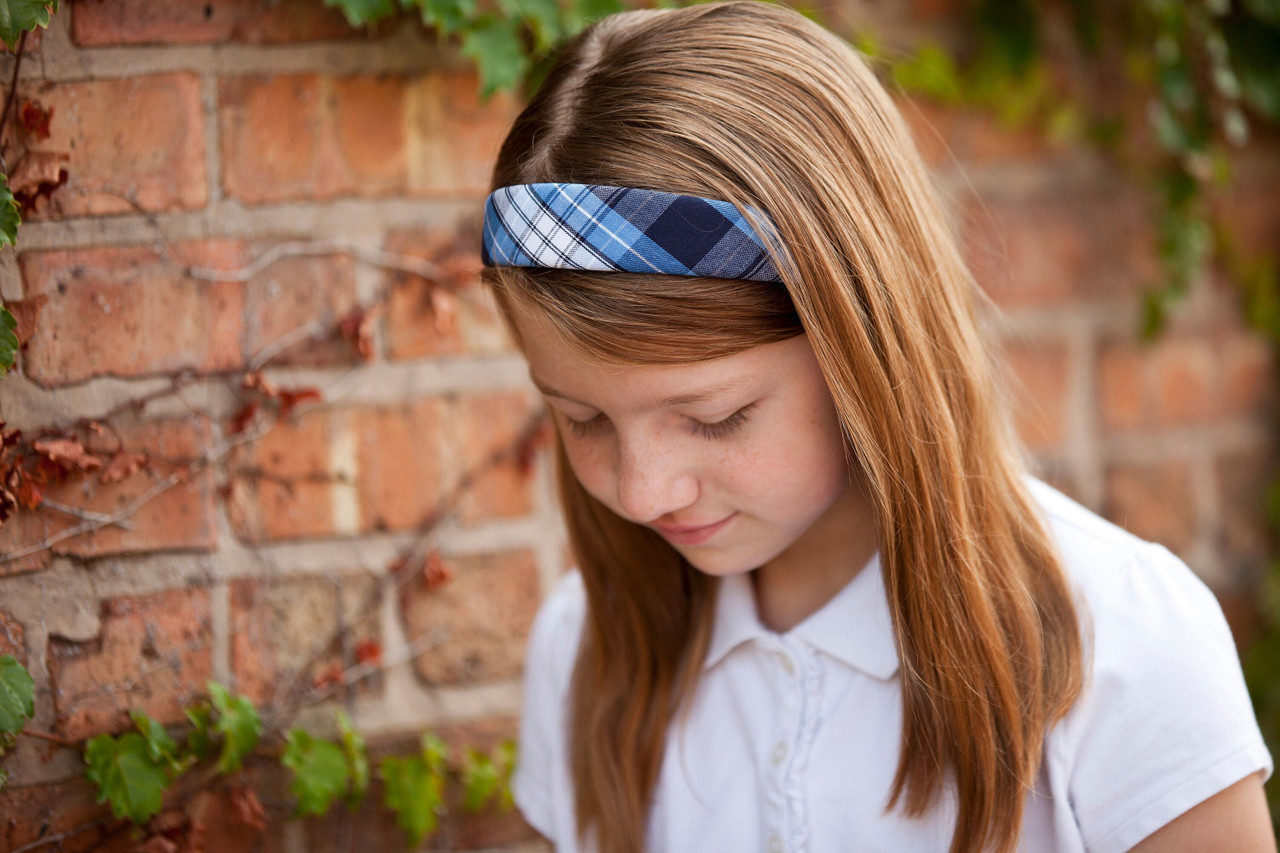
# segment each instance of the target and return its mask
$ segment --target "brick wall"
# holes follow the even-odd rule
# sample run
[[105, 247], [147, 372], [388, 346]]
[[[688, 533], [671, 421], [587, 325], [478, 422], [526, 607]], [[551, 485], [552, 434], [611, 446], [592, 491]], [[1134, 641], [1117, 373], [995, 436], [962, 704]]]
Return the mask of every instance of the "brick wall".
[[[0, 570], [0, 651], [17, 654], [37, 682], [35, 728], [72, 741], [129, 727], [126, 709], [137, 706], [169, 724], [212, 677], [269, 706], [293, 680], [313, 685], [372, 645], [389, 655], [411, 643], [425, 650], [342, 696], [377, 754], [412, 747], [424, 727], [459, 745], [484, 746], [514, 732], [523, 640], [539, 599], [565, 563], [545, 451], [471, 472], [519, 436], [537, 402], [476, 278], [478, 209], [497, 144], [518, 106], [510, 96], [479, 104], [470, 67], [410, 21], [356, 34], [317, 0], [211, 0], [207, 3], [88, 0], [63, 7], [48, 31], [28, 42], [19, 95], [52, 110], [48, 138], [27, 140], [32, 149], [64, 157], [68, 178], [20, 228], [18, 252], [0, 253], [0, 292], [24, 323], [22, 370], [0, 380], [0, 419], [31, 434], [98, 418], [110, 426], [84, 437], [105, 460], [122, 446], [149, 459], [135, 475], [104, 484], [94, 472], [49, 489], [49, 502], [105, 514], [130, 509], [128, 523], [70, 535], [83, 520], [53, 508], [21, 513], [0, 529]], [[1276, 377], [1266, 345], [1243, 326], [1233, 294], [1217, 276], [1199, 284], [1167, 335], [1152, 347], [1136, 342], [1139, 285], [1156, 270], [1144, 201], [1114, 168], [1084, 150], [1051, 146], [1030, 133], [1005, 131], [980, 114], [904, 104], [979, 279], [1005, 313], [989, 330], [1005, 353], [1022, 431], [1050, 482], [1141, 535], [1168, 543], [1220, 594], [1242, 642], [1250, 634], [1250, 589], [1267, 547], [1260, 509], [1264, 475], [1275, 456]], [[291, 822], [287, 779], [267, 761], [246, 770], [267, 804], [268, 829], [261, 834], [230, 819], [233, 793], [221, 788], [201, 800], [211, 851], [399, 848], [400, 832], [372, 800], [357, 814]], [[11, 850], [103, 819], [75, 750], [25, 737], [5, 763], [13, 784], [0, 795], [0, 849]], [[1236, 162], [1242, 190], [1221, 202], [1248, 246], [1269, 249], [1280, 235], [1280, 161], [1274, 141], [1245, 151]], [[841, 7], [844, 16], [902, 43], [955, 31], [944, 4], [901, 1]], [[452, 816], [428, 847], [538, 849], [515, 815]], [[241, 387], [243, 375], [266, 361], [260, 375], [277, 388], [320, 390], [271, 430], [267, 395]], [[421, 541], [452, 577], [403, 582], [401, 557]], [[370, 262], [395, 255], [435, 265], [447, 286]], [[92, 850], [116, 825], [108, 821], [62, 839], [62, 850]], [[346, 640], [319, 651], [316, 643], [345, 625]], [[438, 526], [433, 512], [452, 494], [459, 499]], [[280, 260], [231, 277], [271, 251]], [[265, 403], [246, 430], [246, 400]], [[118, 833], [104, 849], [129, 849]], [[313, 708], [301, 724], [325, 725]]]

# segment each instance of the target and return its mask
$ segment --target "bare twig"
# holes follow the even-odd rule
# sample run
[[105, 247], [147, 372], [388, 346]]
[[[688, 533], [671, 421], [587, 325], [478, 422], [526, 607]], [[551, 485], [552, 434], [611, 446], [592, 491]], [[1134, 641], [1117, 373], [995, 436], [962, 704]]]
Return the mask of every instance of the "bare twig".
[[7, 174], [8, 170], [3, 148], [3, 139], [8, 120], [16, 94], [18, 77], [24, 49], [27, 32], [23, 31], [20, 36], [15, 55], [14, 67], [8, 92], [3, 111], [0, 115], [0, 170]]
[[28, 728], [24, 728], [18, 733], [22, 735], [45, 740], [69, 747], [77, 747], [78, 743], [54, 734]]
[[334, 239], [314, 241], [296, 241], [279, 244], [264, 252], [246, 266], [235, 270], [218, 270], [203, 268], [191, 268], [188, 272], [194, 278], [212, 281], [246, 282], [275, 262], [287, 257], [347, 254], [366, 263], [388, 269], [401, 271], [439, 282], [455, 278], [438, 265], [418, 257], [371, 248], [349, 240]]
[[62, 842], [83, 833], [117, 821], [115, 817], [108, 817], [80, 825], [61, 833], [44, 837], [16, 848], [10, 853], [24, 853], [54, 844], [61, 846]]
[[87, 521], [99, 522], [104, 525], [115, 525], [127, 530], [132, 530], [132, 523], [126, 519], [116, 519], [110, 515], [77, 508], [64, 505], [46, 498], [40, 502], [39, 507], [47, 507]]

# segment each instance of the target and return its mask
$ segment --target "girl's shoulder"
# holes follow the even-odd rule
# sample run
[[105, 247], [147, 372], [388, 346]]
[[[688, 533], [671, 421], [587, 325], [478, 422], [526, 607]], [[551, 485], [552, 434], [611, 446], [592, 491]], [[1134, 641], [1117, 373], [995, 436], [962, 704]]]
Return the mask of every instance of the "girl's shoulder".
[[1214, 594], [1184, 561], [1163, 546], [1134, 536], [1041, 482], [1029, 483], [1054, 536], [1076, 598], [1086, 665], [1083, 693], [1046, 741], [1046, 759], [1053, 789], [1064, 788], [1089, 850], [1123, 850], [1209, 796], [1261, 768], [1269, 777], [1273, 766], [1254, 717], [1232, 634]]
[[557, 693], [563, 693], [567, 688], [576, 657], [586, 613], [586, 596], [581, 575], [577, 569], [570, 569], [559, 577], [540, 606], [529, 634], [526, 656], [526, 669], [536, 670], [541, 677], [550, 681]]

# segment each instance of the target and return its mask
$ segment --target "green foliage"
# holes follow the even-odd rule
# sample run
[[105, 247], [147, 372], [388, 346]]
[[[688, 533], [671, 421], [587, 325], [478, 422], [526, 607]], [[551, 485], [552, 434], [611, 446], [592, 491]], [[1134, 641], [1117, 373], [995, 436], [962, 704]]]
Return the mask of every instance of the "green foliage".
[[423, 735], [421, 754], [404, 758], [392, 757], [384, 758], [380, 766], [380, 774], [385, 786], [384, 804], [396, 813], [398, 823], [407, 833], [413, 845], [417, 845], [436, 828], [439, 814], [443, 812], [444, 758], [446, 748], [439, 739], [431, 735]]
[[178, 747], [164, 727], [141, 710], [135, 709], [130, 712], [135, 725], [147, 744], [148, 755], [153, 762], [166, 768], [173, 777], [180, 775], [193, 761], [195, 757], [181, 754]]
[[193, 727], [186, 740], [186, 749], [196, 760], [203, 760], [209, 756], [212, 745], [211, 728], [213, 724], [212, 717], [212, 706], [202, 703], [185, 710], [185, 714]]
[[21, 223], [20, 208], [8, 184], [7, 176], [0, 174], [0, 246], [14, 246], [16, 242], [16, 230]]
[[394, 0], [323, 0], [325, 6], [340, 9], [352, 27], [361, 27], [373, 23], [390, 16], [396, 12], [396, 6]]
[[164, 767], [153, 759], [148, 741], [138, 732], [129, 732], [117, 738], [104, 734], [96, 736], [88, 742], [85, 754], [86, 776], [98, 786], [97, 802], [109, 801], [114, 815], [118, 818], [127, 818], [135, 823], [143, 823], [160, 811], [164, 792], [170, 781]]
[[366, 793], [370, 779], [370, 769], [364, 739], [355, 730], [345, 712], [338, 710], [336, 715], [341, 735], [343, 751], [351, 778], [351, 788], [347, 798], [347, 805], [354, 809]]
[[20, 344], [16, 334], [16, 321], [13, 316], [4, 306], [0, 305], [0, 375], [8, 371], [14, 364]]
[[218, 762], [219, 773], [229, 773], [241, 768], [243, 757], [254, 749], [262, 730], [261, 720], [251, 702], [243, 696], [233, 696], [223, 687], [215, 682], [209, 682], [207, 686], [214, 706], [218, 712], [218, 717], [214, 730], [224, 738]]
[[48, 26], [50, 14], [57, 11], [60, 0], [0, 0], [0, 38], [11, 51], [15, 51], [20, 37], [25, 32]]
[[508, 740], [502, 743], [488, 756], [472, 748], [464, 753], [461, 772], [464, 791], [464, 807], [472, 811], [481, 811], [496, 795], [503, 809], [511, 807], [510, 775], [515, 765], [515, 742]]
[[334, 799], [347, 793], [349, 785], [348, 763], [341, 747], [327, 740], [314, 738], [304, 730], [296, 728], [288, 732], [285, 749], [281, 763], [292, 770], [294, 775], [289, 791], [298, 799], [298, 814], [322, 815], [328, 811]]
[[520, 22], [514, 19], [492, 15], [484, 15], [468, 28], [462, 38], [461, 52], [475, 62], [480, 74], [482, 97], [487, 97], [500, 90], [516, 88], [530, 67], [531, 61], [525, 50], [520, 38]]
[[0, 655], [0, 733], [18, 733], [34, 712], [34, 689], [33, 682], [28, 672], [11, 654]]

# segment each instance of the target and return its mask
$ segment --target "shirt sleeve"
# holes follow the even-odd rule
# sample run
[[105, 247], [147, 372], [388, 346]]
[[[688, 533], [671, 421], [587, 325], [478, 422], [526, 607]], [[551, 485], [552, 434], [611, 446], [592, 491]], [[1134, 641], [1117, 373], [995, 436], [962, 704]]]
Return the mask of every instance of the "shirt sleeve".
[[1197, 804], [1260, 769], [1269, 777], [1273, 766], [1252, 709], [1232, 635], [1216, 598], [1179, 558], [1162, 546], [1146, 543], [1089, 604], [1093, 623], [1093, 671], [1079, 705], [1065, 719], [1073, 762], [1068, 783], [1072, 806], [1089, 853], [1121, 853]]
[[572, 796], [568, 789], [567, 744], [568, 689], [580, 634], [585, 601], [580, 577], [576, 571], [563, 576], [540, 608], [532, 626], [526, 650], [518, 758], [511, 782], [514, 801], [527, 822], [544, 836], [558, 844], [566, 841], [563, 828], [566, 809], [572, 810]]

